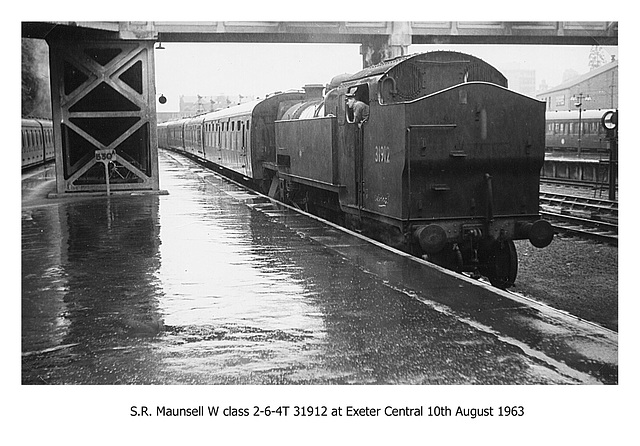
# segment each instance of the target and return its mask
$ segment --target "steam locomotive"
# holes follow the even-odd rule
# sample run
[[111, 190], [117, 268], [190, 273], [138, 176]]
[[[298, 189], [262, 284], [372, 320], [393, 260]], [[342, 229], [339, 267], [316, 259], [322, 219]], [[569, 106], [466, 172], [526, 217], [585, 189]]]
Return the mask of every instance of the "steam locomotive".
[[[278, 93], [256, 101], [157, 126], [159, 146], [188, 154], [246, 182], [268, 194], [449, 269], [485, 276], [496, 286], [504, 288], [514, 285], [518, 264], [514, 240], [527, 239], [536, 247], [545, 248], [553, 239], [553, 228], [539, 216], [539, 177], [545, 153], [545, 104], [507, 89], [507, 79], [492, 66], [474, 56], [456, 52], [438, 51], [398, 57], [364, 69], [353, 75], [336, 76], [327, 86], [309, 84], [304, 90]], [[369, 106], [368, 121], [357, 124], [344, 98], [352, 95]]]

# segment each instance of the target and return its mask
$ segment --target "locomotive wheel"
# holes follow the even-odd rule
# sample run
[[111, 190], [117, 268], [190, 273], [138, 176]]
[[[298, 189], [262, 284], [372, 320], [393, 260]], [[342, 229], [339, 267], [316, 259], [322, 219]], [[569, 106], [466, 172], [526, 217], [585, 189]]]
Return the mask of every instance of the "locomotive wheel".
[[486, 261], [484, 273], [493, 285], [501, 289], [505, 289], [514, 285], [517, 274], [518, 263], [515, 245], [511, 239], [505, 242], [498, 242], [493, 245], [490, 251]]

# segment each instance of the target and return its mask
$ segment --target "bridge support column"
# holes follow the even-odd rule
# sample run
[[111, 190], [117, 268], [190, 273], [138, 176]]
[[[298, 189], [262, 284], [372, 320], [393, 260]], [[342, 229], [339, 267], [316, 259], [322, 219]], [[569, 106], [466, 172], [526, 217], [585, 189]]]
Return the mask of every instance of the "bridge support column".
[[159, 182], [157, 148], [153, 41], [95, 40], [49, 40], [52, 110], [55, 136], [57, 196], [73, 193], [106, 193], [108, 185], [112, 193], [127, 191], [159, 191]]
[[390, 59], [408, 54], [409, 47], [411, 43], [411, 35], [412, 31], [410, 22], [391, 22], [391, 35], [373, 36], [367, 41], [362, 43], [360, 52], [363, 58], [363, 69], [384, 61]]

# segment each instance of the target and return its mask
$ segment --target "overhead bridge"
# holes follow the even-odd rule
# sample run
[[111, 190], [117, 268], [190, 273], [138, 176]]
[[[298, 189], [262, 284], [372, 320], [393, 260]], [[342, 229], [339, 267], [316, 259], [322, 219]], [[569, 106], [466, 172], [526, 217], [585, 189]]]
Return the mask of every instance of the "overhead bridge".
[[57, 191], [58, 196], [84, 192], [155, 191], [159, 190], [156, 131], [154, 44], [160, 42], [354, 43], [361, 45], [363, 67], [406, 54], [411, 44], [511, 44], [554, 45], [618, 45], [618, 22], [366, 22], [244, 22], [240, 21], [200, 22], [85, 22], [46, 22], [22, 22], [22, 37], [46, 40], [49, 45], [53, 119], [55, 136]]
[[592, 21], [560, 22], [533, 22], [469, 21], [465, 22], [445, 21], [383, 22], [301, 22], [247, 21], [141, 22], [22, 22], [23, 37], [45, 38], [51, 33], [73, 35], [103, 33], [113, 38], [128, 39], [157, 39], [168, 42], [252, 42], [339, 43], [364, 43], [367, 39], [384, 37], [396, 40], [391, 44], [530, 44], [585, 45], [618, 45], [618, 22]]

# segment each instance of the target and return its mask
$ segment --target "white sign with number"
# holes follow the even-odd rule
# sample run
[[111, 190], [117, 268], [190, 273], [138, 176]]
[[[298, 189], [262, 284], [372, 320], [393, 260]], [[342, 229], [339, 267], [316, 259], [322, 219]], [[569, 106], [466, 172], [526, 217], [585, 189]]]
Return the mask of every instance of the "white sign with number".
[[115, 160], [116, 156], [116, 152], [115, 149], [108, 149], [104, 150], [96, 150], [95, 153], [95, 157], [96, 161], [100, 161], [106, 163], [110, 162]]

